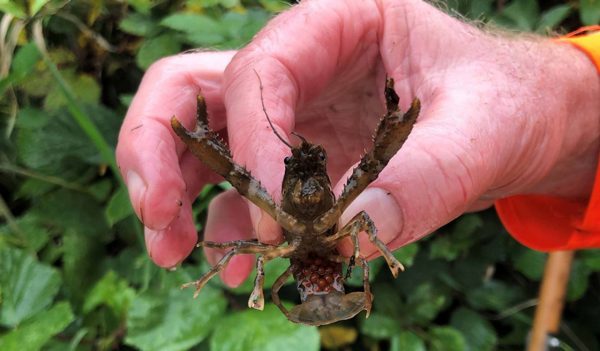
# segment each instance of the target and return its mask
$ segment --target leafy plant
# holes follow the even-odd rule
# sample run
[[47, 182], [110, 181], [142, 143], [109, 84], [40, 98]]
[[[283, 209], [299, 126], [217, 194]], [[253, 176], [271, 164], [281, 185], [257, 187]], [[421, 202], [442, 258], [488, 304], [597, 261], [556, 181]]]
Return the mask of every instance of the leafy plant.
[[[409, 268], [396, 281], [390, 278], [381, 259], [370, 262], [373, 291], [376, 297], [372, 315], [321, 328], [292, 325], [269, 303], [263, 312], [247, 310], [245, 300], [252, 286], [250, 281], [235, 289], [226, 288], [217, 280], [210, 283], [196, 301], [178, 286], [195, 278], [208, 268], [199, 250], [180, 268], [167, 272], [156, 267], [146, 255], [140, 224], [133, 214], [113, 156], [119, 124], [146, 68], [160, 57], [195, 47], [222, 49], [242, 47], [274, 15], [291, 5], [278, 0], [76, 1], [48, 0], [0, 1], [0, 114], [0, 279], [0, 350], [88, 350], [125, 349], [158, 350], [320, 349], [467, 350], [522, 349], [529, 329], [546, 255], [519, 246], [502, 228], [493, 212], [464, 215], [426, 239], [397, 250], [394, 254]], [[514, 29], [540, 32], [573, 30], [579, 25], [600, 22], [600, 1], [538, 2], [534, 0], [493, 1], [447, 0], [448, 8], [476, 20]], [[563, 349], [599, 349], [599, 251], [580, 251], [573, 266], [564, 319]], [[204, 219], [208, 201], [225, 187], [206, 187], [194, 207], [196, 217]], [[267, 285], [287, 264], [276, 261], [267, 264]], [[282, 288], [283, 298], [292, 303], [296, 297], [293, 285]], [[348, 285], [360, 288], [360, 270], [355, 270]]]

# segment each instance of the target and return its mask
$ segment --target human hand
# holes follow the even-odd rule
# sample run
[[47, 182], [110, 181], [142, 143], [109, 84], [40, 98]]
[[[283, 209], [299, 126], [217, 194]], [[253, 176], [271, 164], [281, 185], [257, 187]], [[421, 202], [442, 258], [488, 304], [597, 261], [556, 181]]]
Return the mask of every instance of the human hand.
[[[361, 209], [367, 210], [379, 229], [379, 237], [394, 248], [422, 237], [465, 211], [489, 206], [495, 199], [513, 194], [531, 192], [578, 196], [586, 194], [591, 187], [596, 156], [591, 150], [598, 146], [598, 81], [594, 69], [585, 56], [571, 47], [536, 38], [506, 38], [488, 34], [448, 16], [420, 1], [308, 1], [279, 16], [233, 59], [223, 78], [223, 102], [227, 108], [229, 141], [236, 161], [247, 166], [277, 200], [283, 171], [282, 160], [289, 151], [269, 130], [262, 109], [255, 69], [263, 80], [265, 106], [276, 127], [286, 135], [295, 130], [312, 142], [323, 144], [329, 155], [329, 171], [339, 193], [354, 163], [371, 143], [370, 137], [382, 111], [382, 86], [386, 73], [394, 79], [403, 110], [416, 95], [423, 102], [421, 116], [406, 144], [376, 180], [345, 212], [342, 221], [346, 221]], [[253, 207], [251, 217], [246, 214], [244, 202], [234, 193], [225, 193], [212, 202], [204, 239], [218, 241], [248, 238], [254, 230], [262, 241], [275, 242], [281, 239], [280, 229], [273, 220]], [[165, 223], [173, 217], [169, 231], [147, 231], [147, 237], [158, 237], [148, 249], [159, 264], [178, 263], [191, 249], [192, 242], [172, 244], [180, 234], [172, 229], [177, 227], [192, 236], [188, 201], [182, 208], [154, 214]], [[231, 261], [223, 276], [228, 285], [236, 285], [251, 271], [252, 259], [242, 256]], [[210, 111], [222, 101], [212, 103], [207, 97], [212, 126], [218, 130], [224, 126], [223, 115]], [[165, 122], [174, 112], [183, 120], [193, 118], [189, 106], [186, 115], [171, 109], [161, 117]], [[184, 182], [198, 185], [207, 180], [202, 168], [201, 175], [193, 175]], [[171, 139], [160, 141], [172, 152], [180, 143]], [[368, 243], [361, 242], [363, 254], [370, 255], [376, 252]], [[163, 164], [163, 173], [174, 173], [177, 163]], [[166, 199], [157, 192], [154, 200], [146, 194], [146, 203]], [[209, 252], [208, 259], [214, 264], [219, 253]], [[183, 188], [181, 183], [172, 182], [171, 192]], [[346, 242], [340, 249], [347, 255], [352, 251]], [[158, 261], [160, 251], [170, 260]], [[129, 139], [122, 130], [121, 143]]]

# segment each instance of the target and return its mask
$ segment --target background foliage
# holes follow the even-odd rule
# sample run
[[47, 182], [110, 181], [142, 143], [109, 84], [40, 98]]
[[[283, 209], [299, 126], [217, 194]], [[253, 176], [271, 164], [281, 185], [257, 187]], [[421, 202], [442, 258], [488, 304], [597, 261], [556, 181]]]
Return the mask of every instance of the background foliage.
[[[105, 350], [109, 349], [172, 350], [311, 350], [324, 349], [415, 350], [522, 350], [530, 326], [545, 255], [522, 247], [507, 235], [492, 211], [463, 216], [421, 242], [399, 249], [396, 254], [409, 269], [394, 281], [378, 259], [373, 262], [375, 303], [372, 315], [322, 328], [302, 327], [288, 322], [270, 303], [263, 312], [247, 310], [245, 301], [251, 289], [249, 282], [236, 289], [226, 289], [215, 279], [195, 301], [190, 292], [178, 290], [180, 284], [194, 279], [207, 268], [198, 249], [178, 270], [169, 272], [155, 268], [145, 253], [141, 228], [130, 207], [122, 184], [117, 175], [113, 153], [119, 125], [145, 69], [156, 59], [193, 47], [234, 48], [242, 46], [272, 16], [290, 5], [278, 0], [181, 0], [177, 1], [117, 0], [74, 1], [48, 0], [0, 1], [0, 97], [0, 350]], [[600, 22], [600, 0], [538, 2], [534, 0], [492, 1], [448, 0], [447, 7], [470, 18], [525, 31], [571, 30], [583, 24]], [[600, 344], [600, 255], [595, 251], [578, 252], [572, 273], [561, 336], [564, 350], [597, 350]], [[220, 191], [220, 185], [206, 188], [194, 207], [200, 224], [207, 202]], [[268, 278], [285, 268], [285, 262], [271, 262], [267, 267]], [[295, 301], [292, 287], [283, 290], [288, 301]]]

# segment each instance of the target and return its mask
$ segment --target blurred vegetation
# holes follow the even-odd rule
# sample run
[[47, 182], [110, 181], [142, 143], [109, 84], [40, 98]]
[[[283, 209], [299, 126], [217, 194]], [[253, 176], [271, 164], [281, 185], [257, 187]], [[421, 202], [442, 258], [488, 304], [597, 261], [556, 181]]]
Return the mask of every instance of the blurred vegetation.
[[[192, 291], [181, 291], [178, 285], [196, 278], [208, 268], [198, 249], [177, 271], [166, 272], [153, 265], [145, 252], [141, 227], [132, 211], [117, 172], [113, 155], [119, 124], [146, 68], [156, 59], [194, 47], [240, 48], [273, 16], [290, 5], [278, 0], [181, 0], [177, 1], [123, 0], [66, 1], [59, 0], [0, 1], [0, 176], [0, 350], [187, 350], [316, 350], [320, 348], [347, 350], [522, 350], [531, 322], [545, 255], [522, 247], [505, 232], [492, 211], [463, 216], [421, 242], [404, 247], [395, 253], [409, 269], [394, 281], [378, 260], [371, 262], [375, 300], [373, 315], [321, 328], [304, 327], [289, 323], [270, 303], [262, 313], [245, 308], [251, 284], [228, 290], [215, 278], [197, 300], [191, 299]], [[600, 22], [600, 0], [549, 1], [449, 0], [446, 7], [467, 17], [523, 31], [565, 31]], [[581, 251], [573, 266], [561, 336], [563, 350], [598, 350], [600, 339], [600, 256], [597, 251]], [[199, 224], [204, 216], [207, 202], [222, 189], [218, 185], [206, 188], [195, 205]], [[286, 261], [267, 264], [267, 278], [284, 269]], [[283, 296], [295, 302], [294, 288], [284, 287]]]

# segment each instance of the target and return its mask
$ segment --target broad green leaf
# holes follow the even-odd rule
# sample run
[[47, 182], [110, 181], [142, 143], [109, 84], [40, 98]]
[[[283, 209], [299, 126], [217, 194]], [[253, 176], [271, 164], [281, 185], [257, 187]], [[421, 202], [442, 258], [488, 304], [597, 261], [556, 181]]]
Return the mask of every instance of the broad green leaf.
[[361, 319], [360, 328], [362, 334], [366, 335], [375, 339], [388, 339], [398, 334], [402, 329], [402, 327], [399, 321], [395, 319], [390, 317], [385, 314], [377, 312], [373, 312], [368, 318]]
[[7, 326], [14, 327], [43, 310], [51, 303], [58, 291], [61, 281], [59, 273], [53, 268], [44, 264], [37, 262], [28, 254], [20, 250], [3, 247], [0, 251], [0, 280], [1, 294], [0, 324]]
[[0, 226], [0, 237], [4, 235], [13, 237], [23, 246], [25, 250], [33, 253], [41, 249], [50, 239], [50, 233], [46, 227], [45, 228], [34, 213], [28, 212], [24, 215], [16, 219], [15, 223], [20, 231], [15, 233], [8, 224]]
[[26, 10], [22, 4], [13, 0], [0, 0], [0, 11], [11, 15], [17, 18], [23, 19], [27, 17], [27, 15]]
[[404, 246], [397, 249], [393, 253], [396, 258], [407, 268], [413, 265], [415, 257], [419, 251], [419, 244], [415, 242]]
[[113, 186], [113, 182], [109, 179], [105, 179], [98, 181], [91, 185], [88, 189], [90, 193], [96, 200], [101, 201], [105, 201], [111, 193]]
[[[95, 78], [85, 74], [78, 74], [70, 70], [62, 70], [63, 78], [64, 78], [74, 93], [79, 103], [97, 104], [99, 100], [101, 92], [101, 88]], [[60, 89], [51, 89], [45, 99], [44, 104], [46, 110], [54, 110], [67, 105], [67, 101], [63, 93]]]
[[[127, 320], [128, 333], [125, 339], [126, 344], [145, 351], [153, 350], [162, 351], [186, 350], [204, 340], [225, 310], [226, 301], [221, 292], [206, 285], [198, 299], [193, 299], [189, 291], [183, 291], [176, 287], [170, 290], [165, 295], [150, 291], [137, 297], [129, 309]], [[239, 333], [239, 330], [233, 331]]]
[[438, 351], [463, 351], [467, 349], [467, 345], [465, 339], [461, 333], [457, 330], [453, 328], [449, 327], [435, 327], [430, 330], [430, 342], [431, 350]]
[[319, 350], [319, 334], [316, 327], [305, 326], [288, 321], [276, 306], [270, 304], [262, 311], [248, 309], [231, 315], [222, 320], [210, 340], [210, 351], [219, 351], [255, 350], [268, 351], [286, 350], [291, 351], [300, 350], [304, 351]]
[[415, 322], [415, 323], [423, 325], [435, 318], [445, 305], [447, 301], [447, 295], [438, 289], [433, 285], [433, 281], [419, 285], [416, 289], [413, 294], [408, 296], [408, 299], [406, 304], [408, 309], [406, 318]]
[[575, 260], [572, 265], [568, 284], [567, 295], [567, 301], [574, 301], [579, 299], [583, 296], [587, 289], [589, 284], [589, 276], [591, 272], [589, 268], [579, 260]]
[[403, 331], [399, 335], [391, 337], [390, 347], [390, 351], [426, 351], [425, 344], [421, 338], [415, 334], [409, 331]]
[[0, 336], [0, 349], [4, 351], [20, 351], [25, 350], [32, 351], [39, 350], [53, 336], [57, 334], [67, 327], [75, 318], [70, 306], [67, 302], [59, 302], [51, 307], [50, 309], [37, 314], [31, 319], [4, 335]]
[[139, 67], [146, 70], [151, 64], [161, 58], [177, 53], [181, 50], [181, 45], [175, 36], [170, 34], [162, 34], [164, 35], [149, 39], [145, 39], [136, 56], [136, 62]]
[[106, 235], [108, 231], [108, 226], [103, 216], [99, 215], [102, 211], [102, 206], [89, 195], [74, 191], [63, 189], [58, 189], [39, 198], [34, 204], [31, 211], [36, 214], [39, 219], [43, 220], [47, 223], [67, 229], [67, 228], [74, 229], [78, 235], [89, 235], [102, 234], [106, 240], [111, 239]]
[[[17, 134], [16, 143], [20, 160], [29, 168], [50, 175], [57, 175], [64, 179], [69, 179], [82, 175], [82, 168], [86, 168], [90, 164], [105, 164], [97, 149], [77, 124], [73, 120], [66, 110], [61, 109], [46, 115], [47, 122], [40, 122], [44, 118], [36, 113], [34, 122], [26, 122], [21, 124]], [[111, 145], [115, 145], [117, 136], [121, 121], [120, 117], [114, 112], [98, 105], [85, 105], [84, 111], [91, 117], [94, 124], [98, 126], [104, 138]]]
[[102, 279], [98, 281], [91, 291], [87, 294], [85, 302], [83, 306], [83, 312], [88, 313], [99, 306], [104, 305], [108, 306], [114, 313], [118, 317], [124, 317], [136, 295], [135, 290], [131, 288], [126, 280], [119, 278], [114, 271], [109, 271]]
[[100, 275], [100, 265], [105, 257], [104, 250], [101, 239], [109, 239], [110, 236], [103, 237], [95, 233], [88, 231], [79, 231], [69, 228], [63, 233], [62, 257], [65, 286], [66, 290], [70, 293], [71, 301], [78, 309], [83, 303], [88, 291], [90, 290]]
[[29, 2], [30, 6], [30, 15], [32, 16], [38, 13], [43, 7], [43, 6], [47, 4], [50, 0], [33, 0]]
[[[270, 288], [278, 277], [290, 266], [289, 260], [285, 259], [278, 258], [273, 260], [266, 263], [264, 267], [265, 277], [264, 288]], [[249, 294], [252, 292], [254, 285], [254, 278], [256, 275], [256, 270], [255, 267], [249, 276], [239, 287], [233, 288], [227, 288], [237, 294]], [[294, 280], [289, 278], [288, 283]]]
[[150, 17], [139, 13], [133, 12], [123, 19], [119, 24], [119, 28], [123, 31], [127, 33], [143, 37], [148, 37], [152, 36], [158, 32], [159, 28], [158, 23]]
[[213, 19], [205, 15], [200, 14], [179, 12], [170, 15], [161, 20], [160, 24], [168, 28], [184, 32], [195, 33], [193, 32], [208, 33], [214, 33], [220, 31], [219, 23]]
[[[384, 273], [391, 274], [384, 259], [381, 256], [375, 259], [368, 262], [369, 268], [369, 282], [373, 282], [378, 273], [384, 268]], [[357, 264], [352, 270], [350, 278], [346, 280], [345, 284], [349, 286], [360, 287], [364, 286], [363, 275], [363, 270], [361, 264]], [[346, 275], [346, 265], [344, 265], [343, 274]]]
[[540, 281], [544, 271], [544, 267], [546, 260], [547, 255], [543, 253], [529, 249], [523, 248], [514, 258], [514, 265], [517, 270], [533, 281]]
[[260, 4], [268, 11], [276, 13], [284, 11], [290, 8], [290, 4], [288, 2], [280, 0], [259, 0]]
[[564, 4], [555, 6], [546, 11], [541, 15], [537, 25], [537, 32], [541, 31], [550, 30], [557, 26], [567, 18], [570, 14], [572, 10], [572, 6], [568, 4]]
[[13, 58], [13, 61], [11, 65], [11, 74], [14, 74], [16, 79], [19, 80], [25, 78], [34, 68], [36, 63], [40, 62], [40, 52], [37, 47], [34, 43], [29, 43], [22, 46], [17, 52]]
[[466, 350], [475, 351], [495, 350], [498, 342], [496, 333], [491, 323], [479, 314], [471, 310], [461, 307], [454, 311], [451, 318], [451, 325], [462, 333], [466, 342], [468, 347]]
[[131, 6], [138, 12], [144, 14], [148, 14], [156, 2], [153, 0], [127, 0], [126, 2]]
[[472, 307], [479, 310], [482, 309], [488, 309], [496, 311], [500, 311], [523, 300], [524, 298], [522, 291], [515, 285], [510, 285], [505, 282], [496, 280], [491, 280], [486, 282], [480, 287], [467, 291], [467, 300]]
[[16, 124], [18, 127], [28, 129], [43, 128], [50, 120], [49, 116], [47, 112], [40, 109], [35, 108], [31, 107], [24, 107], [18, 111]]
[[579, 3], [580, 8], [579, 11], [580, 18], [584, 25], [595, 25], [600, 23], [600, 0], [580, 0]]
[[220, 23], [209, 17], [204, 15], [191, 13], [176, 13], [165, 18], [161, 21], [161, 25], [187, 34], [186, 38], [194, 44], [202, 46], [208, 46], [218, 44], [224, 41], [225, 37]]
[[28, 74], [31, 73], [40, 59], [40, 55], [39, 51], [34, 43], [28, 43], [21, 47], [14, 56], [11, 65], [11, 70], [9, 76], [0, 81], [0, 97], [4, 92], [4, 91], [9, 84], [17, 84], [27, 77]]
[[113, 195], [110, 200], [105, 210], [105, 215], [110, 226], [127, 217], [133, 214], [134, 212], [130, 202], [127, 190], [123, 187], [119, 187], [117, 191]]
[[494, 17], [494, 20], [503, 25], [517, 29], [527, 31], [529, 31], [533, 29], [537, 21], [539, 14], [539, 8], [537, 0], [513, 0], [506, 6], [500, 14]]
[[583, 264], [585, 265], [593, 271], [596, 271], [594, 272], [600, 271], [600, 251], [599, 249], [596, 249], [592, 250], [583, 250], [579, 252], [578, 253], [578, 257], [580, 257]]
[[475, 231], [483, 226], [483, 222], [480, 215], [472, 213], [473, 214], [466, 214], [460, 217], [454, 222], [453, 233], [454, 235], [458, 235], [462, 237], [470, 237]]
[[481, 227], [483, 223], [478, 214], [469, 214], [468, 215], [464, 215], [456, 220], [451, 235], [446, 234], [442, 236], [436, 236], [431, 244], [430, 253], [430, 258], [442, 258], [450, 261], [455, 259], [460, 255], [466, 253], [470, 247], [476, 243], [477, 238], [473, 235], [477, 229]]

